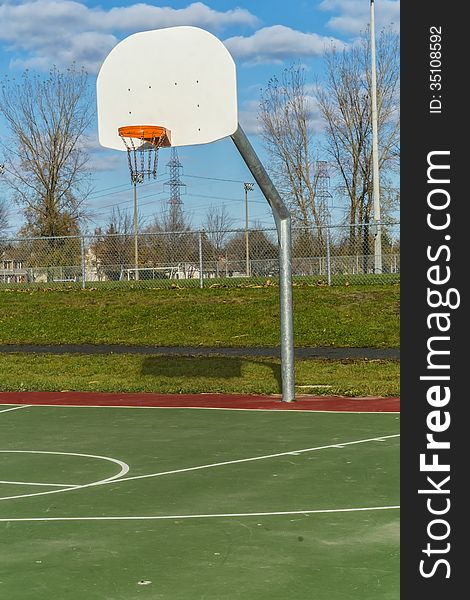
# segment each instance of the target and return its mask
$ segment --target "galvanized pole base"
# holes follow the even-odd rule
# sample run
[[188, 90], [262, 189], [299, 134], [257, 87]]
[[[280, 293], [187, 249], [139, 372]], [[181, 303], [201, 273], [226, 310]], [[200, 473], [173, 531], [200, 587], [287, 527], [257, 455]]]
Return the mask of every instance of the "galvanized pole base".
[[293, 332], [292, 270], [291, 227], [291, 218], [288, 210], [242, 129], [239, 124], [237, 131], [231, 137], [253, 176], [271, 207], [275, 221], [278, 234], [279, 250], [280, 284], [281, 373], [282, 377], [282, 400], [286, 402], [295, 401], [294, 351]]

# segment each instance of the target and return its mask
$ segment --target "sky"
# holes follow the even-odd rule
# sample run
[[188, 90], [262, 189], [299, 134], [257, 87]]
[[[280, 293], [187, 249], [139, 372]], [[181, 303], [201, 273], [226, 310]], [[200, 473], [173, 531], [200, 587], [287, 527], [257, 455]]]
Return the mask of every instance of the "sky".
[[[322, 55], [331, 43], [347, 49], [368, 25], [370, 18], [370, 0], [275, 0], [265, 1], [208, 0], [204, 2], [189, 2], [181, 0], [147, 1], [133, 3], [116, 0], [9, 0], [0, 2], [0, 76], [18, 76], [25, 70], [46, 74], [53, 65], [62, 70], [74, 62], [87, 70], [94, 95], [96, 76], [105, 57], [119, 41], [136, 32], [180, 25], [192, 25], [208, 30], [225, 43], [236, 63], [239, 121], [263, 162], [267, 162], [266, 153], [259, 135], [260, 131], [257, 116], [261, 88], [265, 88], [269, 80], [291, 64], [300, 62], [306, 69], [307, 83], [312, 83], [317, 75], [321, 78]], [[178, 148], [178, 156], [182, 165], [181, 178], [184, 185], [183, 210], [194, 228], [201, 227], [209, 206], [225, 206], [233, 221], [233, 226], [243, 228], [245, 221], [245, 195], [243, 183], [254, 181], [230, 139], [225, 139], [211, 144]], [[114, 207], [132, 213], [133, 197], [125, 153], [100, 148], [95, 119], [88, 133], [86, 145], [89, 152], [93, 191], [87, 205], [91, 215], [85, 227], [91, 233], [98, 226], [105, 227]], [[169, 192], [164, 183], [169, 177], [166, 165], [170, 157], [168, 149], [160, 150], [158, 178], [138, 187], [138, 207], [142, 225], [150, 224], [154, 216], [165, 208]], [[274, 224], [270, 210], [260, 190], [256, 187], [249, 194], [249, 223], [271, 228]], [[376, 28], [399, 27], [399, 0], [375, 0]], [[9, 235], [14, 235], [22, 223], [21, 214], [12, 202], [9, 190], [0, 184], [0, 194], [8, 203]], [[313, 116], [313, 131], [321, 138], [321, 119]], [[0, 120], [0, 137], [7, 138], [5, 123]]]

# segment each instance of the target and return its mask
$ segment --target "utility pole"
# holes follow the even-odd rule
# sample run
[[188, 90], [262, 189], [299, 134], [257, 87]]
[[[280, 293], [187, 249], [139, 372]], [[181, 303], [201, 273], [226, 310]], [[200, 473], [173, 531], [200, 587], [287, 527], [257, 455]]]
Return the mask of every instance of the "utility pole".
[[142, 183], [143, 179], [143, 175], [136, 175], [133, 179], [133, 199], [134, 205], [133, 218], [134, 240], [134, 266], [135, 270], [134, 279], [139, 281], [138, 258], [138, 221], [137, 198], [137, 183]]
[[379, 163], [378, 148], [377, 98], [376, 63], [375, 36], [375, 1], [371, 0], [370, 4], [371, 66], [371, 105], [372, 137], [373, 185], [374, 231], [375, 235], [374, 248], [374, 274], [382, 274], [382, 257], [380, 199]]
[[245, 242], [246, 250], [245, 248], [246, 256], [246, 275], [248, 278], [251, 274], [249, 252], [249, 244], [248, 221], [248, 191], [253, 191], [254, 187], [254, 184], [249, 182], [244, 182], [245, 198], [245, 209], [246, 207], [245, 216]]

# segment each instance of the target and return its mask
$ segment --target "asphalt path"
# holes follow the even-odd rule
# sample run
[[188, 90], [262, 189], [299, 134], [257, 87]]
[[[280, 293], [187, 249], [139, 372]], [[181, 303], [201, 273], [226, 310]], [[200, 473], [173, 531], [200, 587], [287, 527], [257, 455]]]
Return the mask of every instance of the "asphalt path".
[[[30, 344], [9, 344], [0, 346], [0, 353], [67, 354], [126, 354], [159, 355], [204, 356], [265, 357], [280, 358], [280, 351], [279, 347], [191, 347], [187, 346], [179, 347], [158, 346], [154, 347], [134, 345], [113, 345], [105, 344], [99, 345], [85, 344], [36, 345]], [[295, 347], [295, 357], [300, 359], [305, 358], [340, 360], [400, 360], [400, 348], [361, 348], [351, 347], [347, 348], [329, 347]]]

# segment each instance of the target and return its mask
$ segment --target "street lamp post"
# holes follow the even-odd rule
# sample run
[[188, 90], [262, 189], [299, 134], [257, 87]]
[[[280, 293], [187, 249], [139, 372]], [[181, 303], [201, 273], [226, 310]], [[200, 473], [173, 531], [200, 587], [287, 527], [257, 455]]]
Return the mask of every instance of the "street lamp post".
[[138, 263], [138, 222], [137, 199], [137, 183], [142, 183], [144, 177], [138, 175], [133, 178], [133, 197], [134, 205], [133, 218], [134, 240], [134, 266], [135, 270], [134, 279], [137, 280], [139, 279]]
[[373, 177], [372, 181], [373, 187], [374, 229], [375, 238], [374, 245], [374, 273], [378, 274], [382, 274], [382, 254], [381, 231], [380, 196], [379, 167], [378, 144], [377, 99], [376, 64], [375, 37], [375, 1], [371, 0], [370, 6], [371, 66], [371, 109], [372, 131], [372, 149]]
[[248, 222], [248, 191], [253, 191], [254, 187], [254, 184], [249, 182], [244, 182], [245, 198], [245, 209], [246, 207], [245, 216], [245, 243], [246, 249], [245, 247], [246, 257], [246, 275], [248, 278], [251, 274], [249, 252], [249, 245]]

